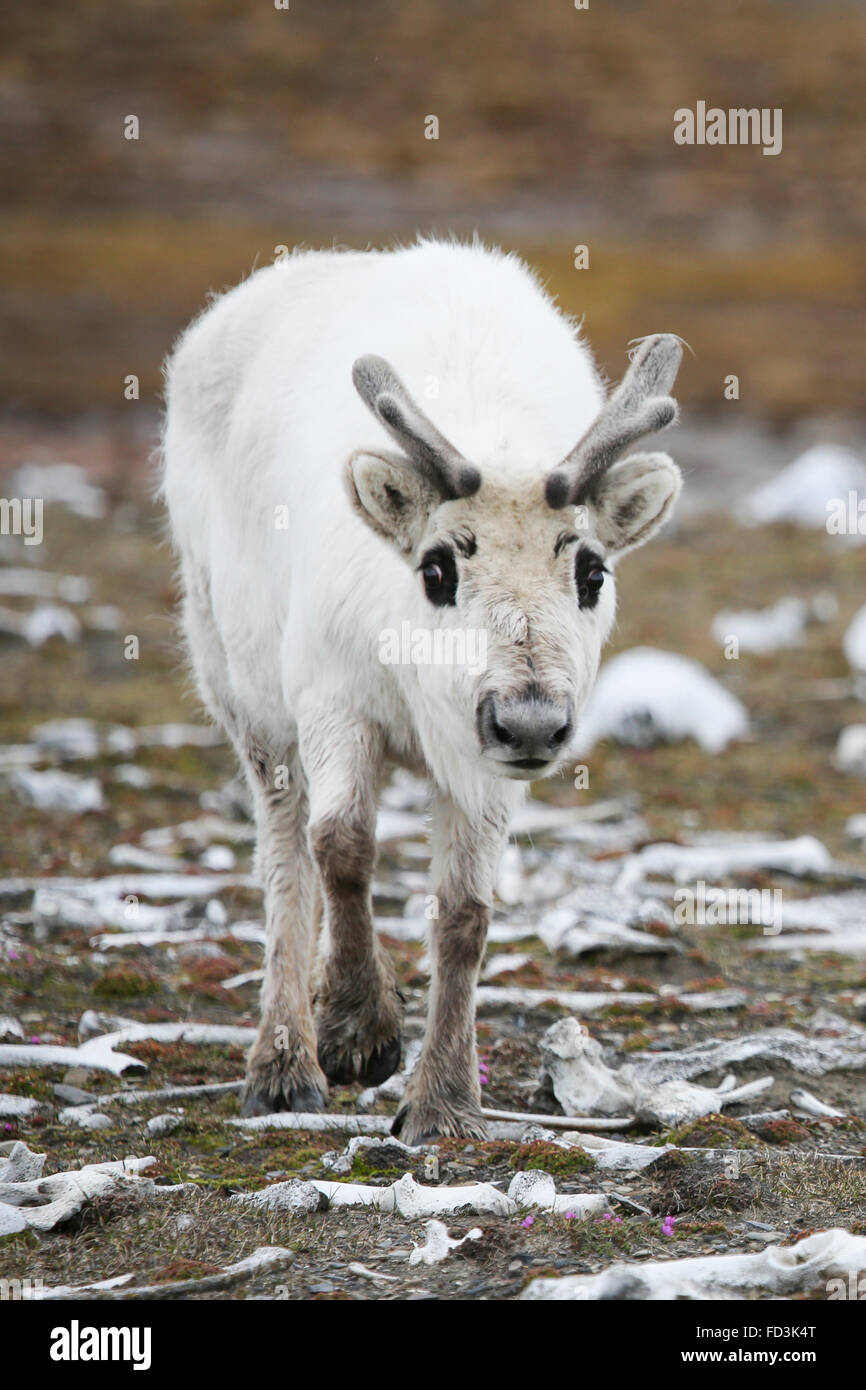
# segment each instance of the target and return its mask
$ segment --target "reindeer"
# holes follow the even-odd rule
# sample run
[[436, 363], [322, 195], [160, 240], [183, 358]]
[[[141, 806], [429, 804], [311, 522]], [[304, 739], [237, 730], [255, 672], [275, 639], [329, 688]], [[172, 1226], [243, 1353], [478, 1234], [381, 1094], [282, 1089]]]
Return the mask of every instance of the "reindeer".
[[[676, 419], [672, 388], [682, 353], [676, 337], [662, 333], [639, 342], [622, 382], [607, 397], [588, 348], [520, 260], [481, 246], [426, 241], [389, 252], [296, 253], [217, 299], [183, 335], [168, 365], [163, 487], [182, 581], [184, 632], [202, 700], [230, 737], [252, 789], [266, 921], [265, 965], [259, 1034], [249, 1056], [241, 1109], [247, 1114], [324, 1109], [330, 1084], [380, 1085], [400, 1065], [402, 1007], [393, 969], [377, 938], [371, 907], [377, 797], [387, 764], [401, 765], [432, 780], [431, 873], [438, 913], [430, 925], [431, 976], [425, 1042], [392, 1129], [411, 1145], [437, 1135], [484, 1137], [475, 1038], [474, 996], [491, 910], [495, 869], [513, 811], [530, 781], [561, 770], [615, 617], [615, 563], [667, 519], [682, 485], [677, 466], [662, 452], [621, 457], [633, 442]], [[380, 635], [408, 621], [413, 629], [485, 632], [484, 669], [463, 664], [382, 663]]]

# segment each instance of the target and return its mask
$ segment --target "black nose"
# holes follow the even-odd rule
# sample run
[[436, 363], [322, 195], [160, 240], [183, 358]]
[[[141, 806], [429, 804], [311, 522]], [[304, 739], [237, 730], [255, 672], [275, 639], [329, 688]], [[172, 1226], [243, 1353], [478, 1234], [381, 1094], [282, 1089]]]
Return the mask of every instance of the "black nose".
[[479, 738], [483, 748], [506, 752], [508, 761], [524, 767], [541, 767], [556, 757], [567, 743], [574, 729], [571, 703], [534, 693], [528, 696], [512, 696], [500, 699], [492, 694], [487, 694], [479, 704], [477, 717]]

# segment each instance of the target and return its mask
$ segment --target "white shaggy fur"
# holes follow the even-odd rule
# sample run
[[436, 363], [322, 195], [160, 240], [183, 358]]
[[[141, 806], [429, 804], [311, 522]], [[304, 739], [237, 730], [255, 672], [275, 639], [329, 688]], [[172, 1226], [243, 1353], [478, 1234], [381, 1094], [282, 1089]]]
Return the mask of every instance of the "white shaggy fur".
[[[424, 1132], [481, 1132], [471, 1007], [497, 853], [529, 775], [480, 742], [476, 714], [484, 691], [517, 700], [529, 680], [578, 714], [589, 693], [615, 610], [613, 577], [606, 577], [596, 606], [582, 609], [575, 592], [574, 556], [585, 542], [605, 561], [645, 539], [668, 512], [679, 489], [679, 472], [663, 454], [633, 456], [607, 473], [588, 496], [588, 522], [545, 504], [544, 481], [595, 421], [606, 397], [589, 351], [519, 260], [484, 248], [432, 241], [389, 252], [299, 253], [256, 274], [214, 302], [183, 336], [168, 366], [163, 485], [184, 589], [184, 625], [202, 697], [232, 738], [254, 790], [269, 937], [260, 1039], [250, 1061], [250, 1104], [297, 1108], [323, 1098], [323, 1032], [331, 1070], [365, 1074], [394, 1029], [393, 982], [378, 950], [370, 921], [367, 840], [383, 760], [388, 756], [430, 775], [434, 785], [433, 876], [441, 907], [432, 945], [445, 977], [433, 981], [427, 1042], [401, 1125], [410, 1142]], [[353, 385], [352, 364], [373, 353], [390, 363], [421, 410], [482, 477], [480, 491], [443, 500], [410, 466]], [[414, 629], [474, 626], [487, 635], [487, 667], [381, 664], [381, 634], [408, 621]], [[437, 539], [471, 535], [477, 550], [463, 562], [455, 606], [433, 607], [417, 571], [422, 556]], [[310, 1013], [308, 977], [322, 908], [329, 931], [315, 1023]], [[346, 969], [366, 982], [365, 1001], [349, 999]], [[449, 944], [467, 945], [457, 966]], [[563, 765], [567, 744], [544, 772]]]

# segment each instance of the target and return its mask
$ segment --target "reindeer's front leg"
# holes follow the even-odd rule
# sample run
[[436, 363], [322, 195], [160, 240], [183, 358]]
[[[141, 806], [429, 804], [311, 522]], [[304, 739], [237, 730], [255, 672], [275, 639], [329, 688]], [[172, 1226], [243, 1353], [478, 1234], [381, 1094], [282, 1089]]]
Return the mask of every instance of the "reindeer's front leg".
[[507, 834], [508, 810], [505, 802], [493, 801], [478, 820], [471, 819], [448, 798], [440, 794], [434, 806], [433, 843], [433, 872], [439, 915], [430, 925], [431, 980], [426, 1034], [421, 1058], [408, 1084], [405, 1101], [391, 1129], [410, 1145], [441, 1135], [484, 1138], [486, 1130], [481, 1114], [481, 1098], [475, 1034], [475, 992], [491, 913], [494, 872]]
[[375, 858], [376, 801], [383, 756], [383, 738], [378, 728], [339, 709], [311, 707], [300, 725], [301, 750], [310, 798], [309, 846], [320, 876], [325, 901], [325, 918], [320, 954], [315, 1013], [319, 1062], [330, 1083], [345, 1084], [357, 1080], [367, 1085], [380, 1084], [397, 1069], [401, 1057], [402, 1005], [391, 964], [376, 937], [371, 906], [371, 884]]

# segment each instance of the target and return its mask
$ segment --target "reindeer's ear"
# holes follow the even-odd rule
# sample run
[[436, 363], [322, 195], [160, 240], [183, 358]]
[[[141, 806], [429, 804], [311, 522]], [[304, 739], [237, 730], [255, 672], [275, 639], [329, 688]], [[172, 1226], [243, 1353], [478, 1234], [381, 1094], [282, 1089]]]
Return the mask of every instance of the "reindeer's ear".
[[597, 482], [592, 500], [595, 512], [598, 537], [611, 553], [622, 553], [643, 544], [670, 515], [682, 486], [681, 471], [665, 453], [633, 455], [608, 470]]
[[346, 466], [344, 478], [350, 501], [358, 515], [378, 534], [392, 542], [403, 553], [410, 554], [421, 539], [431, 513], [443, 501], [438, 492], [408, 464], [396, 455], [358, 451], [351, 456]]

